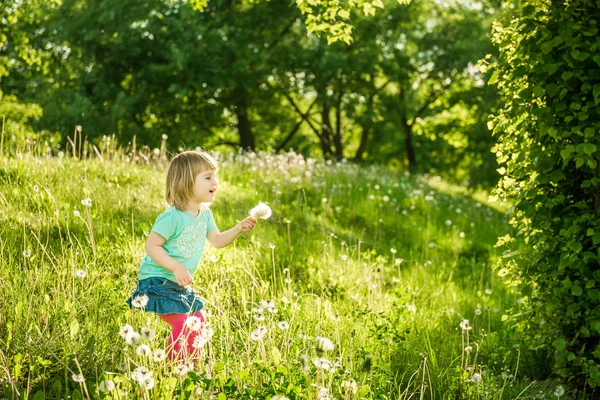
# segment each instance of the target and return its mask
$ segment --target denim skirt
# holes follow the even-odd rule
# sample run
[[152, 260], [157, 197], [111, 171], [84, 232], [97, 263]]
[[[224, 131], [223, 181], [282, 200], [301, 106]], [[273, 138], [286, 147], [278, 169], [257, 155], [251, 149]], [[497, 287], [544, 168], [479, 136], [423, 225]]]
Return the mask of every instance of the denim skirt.
[[162, 315], [167, 314], [194, 314], [199, 311], [204, 307], [204, 302], [191, 287], [182, 287], [177, 283], [165, 278], [155, 277], [139, 280], [137, 287], [126, 301], [131, 308], [136, 308]]

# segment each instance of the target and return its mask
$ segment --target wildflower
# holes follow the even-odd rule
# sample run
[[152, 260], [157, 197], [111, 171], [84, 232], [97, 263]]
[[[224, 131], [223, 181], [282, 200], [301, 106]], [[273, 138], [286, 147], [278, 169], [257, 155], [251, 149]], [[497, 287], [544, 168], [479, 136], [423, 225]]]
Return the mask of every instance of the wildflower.
[[168, 139], [168, 135], [163, 133], [161, 137], [163, 139], [161, 140], [166, 140]]
[[255, 331], [251, 332], [250, 336], [250, 340], [251, 339], [255, 341], [261, 341], [267, 332], [267, 330], [265, 326], [259, 326]]
[[395, 283], [399, 283], [400, 281], [400, 279], [395, 277], [393, 279], [392, 277], [392, 282]]
[[141, 338], [140, 334], [134, 331], [129, 331], [131, 332], [128, 332], [126, 338], [125, 336], [126, 343], [133, 346], [133, 345], [137, 345], [141, 340]]
[[156, 333], [154, 329], [147, 327], [142, 327], [140, 333], [142, 341], [143, 340], [150, 341], [154, 339]]
[[166, 356], [166, 354], [164, 350], [162, 349], [157, 349], [154, 351], [153, 358], [155, 362], [160, 362], [164, 360]]
[[76, 125], [76, 131], [78, 132], [82, 132], [82, 126], [80, 125]]
[[215, 255], [211, 255], [209, 259], [211, 262], [216, 263], [218, 260], [216, 256]]
[[199, 348], [203, 348], [212, 338], [214, 334], [214, 330], [208, 327], [202, 331], [200, 335], [196, 336], [196, 337], [192, 346], [197, 349]]
[[342, 261], [346, 261], [347, 259], [347, 254], [346, 256], [345, 254], [341, 256]]
[[327, 203], [328, 199], [326, 198], [322, 198], [322, 203]]
[[253, 317], [255, 320], [260, 322], [265, 320], [265, 316], [262, 314], [256, 314], [258, 315], [254, 315]]
[[36, 192], [36, 194], [39, 190], [37, 185], [34, 185], [33, 188], [34, 192]]
[[80, 212], [78, 210], [74, 210], [74, 216], [76, 217], [80, 217]]
[[321, 358], [316, 358], [312, 361], [315, 366], [319, 369], [321, 369], [329, 371], [331, 368], [331, 362], [327, 358], [319, 357]]
[[470, 353], [472, 350], [472, 346], [468, 346], [467, 347], [466, 346], [464, 350], [466, 353]]
[[24, 250], [26, 251], [22, 251], [24, 252], [22, 253], [25, 258], [27, 258], [31, 256], [31, 252], [28, 250]]
[[90, 198], [86, 198], [81, 201], [81, 204], [85, 206], [86, 207], [91, 207], [92, 205], [92, 200]]
[[452, 225], [452, 221], [450, 220], [446, 220], [445, 223], [447, 226], [451, 226]]
[[398, 251], [394, 248], [391, 248], [390, 251], [392, 254], [396, 254], [397, 252]]
[[396, 258], [398, 259], [395, 259], [395, 264], [396, 264], [400, 265], [403, 261], [404, 263], [404, 259], [400, 258]]
[[149, 379], [142, 380], [138, 380], [138, 382], [141, 388], [145, 390], [149, 390], [153, 388], [155, 384], [155, 382], [153, 378], [147, 378]]
[[137, 296], [132, 299], [132, 306], [135, 308], [144, 308], [147, 304], [149, 300], [149, 297], [146, 295], [140, 295], [142, 296]]
[[249, 215], [255, 218], [267, 219], [272, 215], [272, 211], [270, 207], [265, 203], [262, 202], [258, 202], [260, 203], [249, 211]]
[[561, 386], [560, 385], [555, 389], [554, 394], [556, 397], [560, 397], [564, 395], [565, 393], [565, 389]]
[[389, 196], [385, 195], [384, 194], [383, 198], [382, 198], [384, 202], [389, 202], [390, 199]]
[[146, 344], [141, 344], [143, 345], [138, 346], [136, 350], [136, 354], [140, 356], [142, 356], [149, 357], [152, 353], [150, 349]]
[[104, 380], [102, 381], [101, 381], [98, 387], [100, 391], [105, 392], [110, 392], [115, 389], [115, 383], [111, 380]]
[[459, 235], [460, 238], [464, 238], [465, 237], [465, 233], [464, 232], [460, 232]]
[[485, 292], [487, 295], [491, 295], [492, 294], [492, 290], [490, 289], [486, 289]]
[[132, 332], [133, 332], [133, 328], [131, 325], [127, 324], [120, 328], [120, 336], [124, 338], [126, 338], [129, 333]]
[[332, 351], [334, 350], [334, 346], [333, 342], [329, 339], [324, 337], [315, 337], [316, 343], [316, 349], [318, 353], [323, 352]]
[[460, 326], [463, 331], [467, 331], [472, 329], [470, 325], [469, 320], [465, 319], [461, 319], [461, 321]]
[[353, 380], [349, 380], [351, 381], [342, 381], [342, 383], [341, 385], [344, 390], [350, 392], [354, 394], [357, 394], [358, 390], [358, 386], [356, 382]]
[[482, 312], [480, 308], [478, 308], [475, 310], [475, 314], [479, 316], [479, 314], [480, 316]]
[[318, 398], [321, 400], [329, 399], [328, 398], [328, 389], [326, 388], [321, 388], [319, 389]]
[[199, 331], [202, 327], [202, 322], [199, 317], [193, 316], [189, 316], [186, 320], [186, 326], [191, 330], [195, 332]]
[[85, 377], [81, 374], [73, 374], [72, 377], [73, 381], [75, 381], [77, 383], [84, 383], [85, 381]]
[[284, 396], [272, 396], [270, 400], [291, 400], [288, 397]]
[[407, 310], [410, 312], [415, 313], [416, 311], [416, 307], [417, 306], [411, 304], [407, 305]]
[[514, 376], [509, 372], [511, 371], [503, 371], [501, 374], [502, 379], [507, 380], [512, 378]]
[[480, 382], [481, 382], [482, 378], [481, 374], [477, 373], [475, 373], [471, 376], [470, 381], [471, 382], [477, 384]]
[[176, 366], [175, 365], [174, 371], [177, 375], [182, 376], [186, 375], [189, 371], [188, 366], [183, 363], [181, 363]]
[[287, 330], [289, 327], [289, 323], [285, 321], [280, 321], [278, 324], [279, 329], [283, 330]]
[[377, 184], [373, 187], [377, 190], [380, 190], [380, 185]]

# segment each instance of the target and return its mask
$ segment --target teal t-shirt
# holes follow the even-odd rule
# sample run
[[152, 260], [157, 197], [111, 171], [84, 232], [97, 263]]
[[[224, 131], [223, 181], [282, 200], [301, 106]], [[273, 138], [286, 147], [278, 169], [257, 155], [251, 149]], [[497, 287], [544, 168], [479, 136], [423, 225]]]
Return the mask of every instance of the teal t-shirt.
[[[207, 233], [216, 228], [212, 212], [207, 208], [199, 211], [198, 216], [193, 216], [170, 205], [162, 214], [157, 217], [152, 230], [167, 240], [162, 246], [168, 255], [186, 267], [192, 276], [197, 269], [205, 246]], [[147, 253], [142, 261], [138, 275], [139, 280], [154, 277], [162, 277], [177, 282], [173, 273], [157, 264]]]

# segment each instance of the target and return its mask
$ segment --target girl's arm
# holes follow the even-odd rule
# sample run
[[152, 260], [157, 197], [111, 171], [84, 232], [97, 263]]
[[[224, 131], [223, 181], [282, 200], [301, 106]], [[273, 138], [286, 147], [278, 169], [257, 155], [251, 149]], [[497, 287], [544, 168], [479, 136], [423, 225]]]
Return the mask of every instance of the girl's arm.
[[241, 232], [248, 232], [252, 231], [256, 223], [256, 219], [252, 217], [248, 217], [243, 220], [239, 222], [236, 226], [226, 231], [221, 232], [216, 228], [212, 230], [207, 234], [207, 238], [213, 247], [217, 248], [221, 248], [226, 246], [232, 243], [238, 237]]
[[194, 282], [187, 268], [168, 255], [162, 246], [167, 240], [155, 232], [151, 232], [146, 243], [146, 250], [148, 254], [157, 264], [173, 273], [178, 283], [182, 286], [186, 286]]

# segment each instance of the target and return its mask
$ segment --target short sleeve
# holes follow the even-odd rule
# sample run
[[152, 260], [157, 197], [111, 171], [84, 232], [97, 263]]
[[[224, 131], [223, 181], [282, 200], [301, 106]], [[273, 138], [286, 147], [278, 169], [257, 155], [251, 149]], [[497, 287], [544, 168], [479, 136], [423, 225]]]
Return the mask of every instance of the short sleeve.
[[214, 218], [211, 210], [209, 209], [207, 209], [207, 222], [206, 220], [207, 228], [207, 233], [215, 229], [216, 227], [214, 220]]
[[175, 219], [173, 213], [169, 212], [164, 212], [158, 216], [153, 226], [152, 231], [156, 232], [166, 240], [169, 240], [173, 236], [175, 232], [176, 224]]

